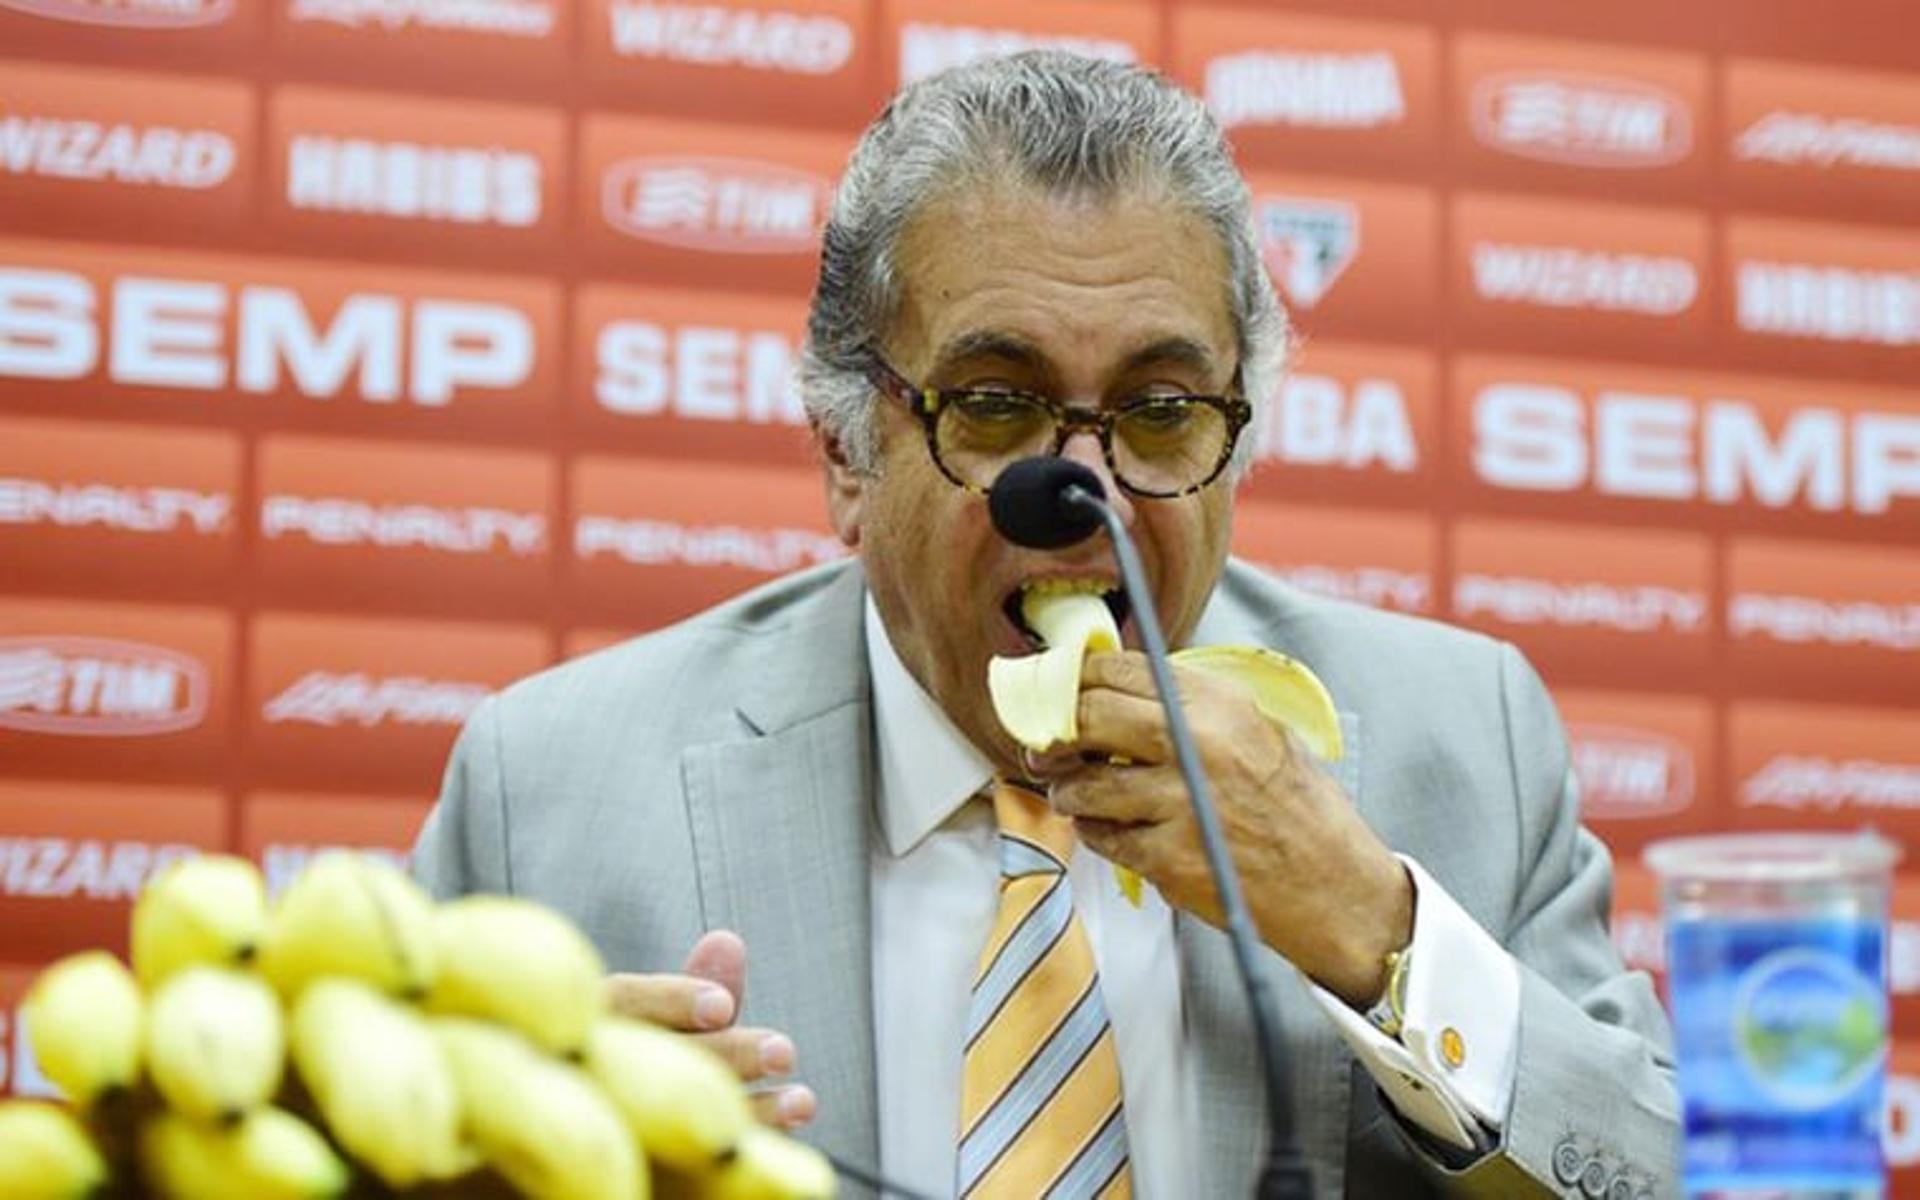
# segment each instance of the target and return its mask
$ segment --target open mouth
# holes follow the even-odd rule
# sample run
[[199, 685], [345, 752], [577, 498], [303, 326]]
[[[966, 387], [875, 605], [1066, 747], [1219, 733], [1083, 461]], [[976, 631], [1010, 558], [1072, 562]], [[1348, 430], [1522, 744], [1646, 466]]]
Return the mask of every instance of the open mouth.
[[1031, 591], [1044, 589], [1054, 591], [1096, 595], [1107, 605], [1117, 627], [1124, 631], [1131, 612], [1131, 604], [1125, 592], [1115, 584], [1096, 580], [1067, 581], [1063, 580], [1037, 580], [1013, 590], [1003, 599], [1002, 608], [1009, 622], [1035, 651], [1046, 649], [1045, 641], [1027, 623], [1023, 609], [1024, 597]]

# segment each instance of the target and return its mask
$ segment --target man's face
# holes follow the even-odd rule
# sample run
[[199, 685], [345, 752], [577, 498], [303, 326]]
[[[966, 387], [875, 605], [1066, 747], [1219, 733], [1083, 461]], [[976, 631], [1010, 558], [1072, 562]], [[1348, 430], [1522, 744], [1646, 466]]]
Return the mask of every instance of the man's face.
[[[1219, 239], [1204, 222], [1151, 195], [1100, 201], [1061, 201], [1012, 184], [931, 201], [908, 226], [898, 248], [900, 309], [884, 351], [893, 366], [917, 386], [1012, 388], [1048, 396], [1073, 407], [1104, 408], [1149, 390], [1220, 394], [1230, 390], [1238, 361], [1226, 296], [1227, 265]], [[881, 456], [878, 472], [864, 476], [830, 465], [830, 500], [837, 531], [861, 553], [880, 614], [902, 662], [967, 737], [1006, 771], [1019, 770], [1018, 748], [993, 717], [985, 678], [991, 656], [1030, 653], [1034, 645], [1009, 614], [1023, 585], [1042, 579], [1096, 580], [1118, 587], [1111, 547], [1104, 535], [1050, 553], [1012, 546], [994, 533], [984, 498], [950, 483], [931, 460], [919, 420], [894, 399], [879, 398]], [[1169, 641], [1178, 646], [1190, 634], [1224, 563], [1230, 529], [1231, 486], [1223, 476], [1196, 494], [1168, 500], [1131, 497], [1114, 483], [1095, 436], [1080, 432], [1062, 453], [1093, 468], [1137, 541]], [[1139, 644], [1130, 618], [1123, 631], [1130, 646]]]

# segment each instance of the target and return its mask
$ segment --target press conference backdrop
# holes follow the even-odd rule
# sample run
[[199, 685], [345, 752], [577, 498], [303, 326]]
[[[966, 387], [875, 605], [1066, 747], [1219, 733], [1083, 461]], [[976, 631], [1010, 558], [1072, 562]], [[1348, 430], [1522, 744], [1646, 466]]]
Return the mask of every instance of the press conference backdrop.
[[[1878, 826], [1909, 845], [1892, 960], [1899, 1042], [1888, 1141], [1896, 1164], [1920, 1163], [1920, 50], [1900, 2], [1363, 0], [1246, 4], [1087, 0], [0, 0], [0, 1014], [10, 1014], [34, 965], [82, 944], [121, 945], [127, 900], [160, 862], [205, 847], [249, 853], [278, 881], [323, 844], [403, 850], [424, 813], [458, 724], [483, 696], [523, 673], [666, 622], [778, 573], [837, 557], [791, 378], [821, 220], [853, 135], [893, 87], [957, 63], [1038, 44], [1157, 64], [1205, 98], [1239, 147], [1268, 266], [1305, 337], [1290, 376], [1264, 412], [1234, 540], [1238, 552], [1308, 589], [1481, 628], [1525, 647], [1563, 705], [1589, 820], [1620, 858], [1618, 940], [1635, 963], [1660, 968], [1656, 899], [1636, 852], [1650, 838], [1696, 830]], [[15, 1089], [45, 1087], [17, 1036], [0, 1041]]]

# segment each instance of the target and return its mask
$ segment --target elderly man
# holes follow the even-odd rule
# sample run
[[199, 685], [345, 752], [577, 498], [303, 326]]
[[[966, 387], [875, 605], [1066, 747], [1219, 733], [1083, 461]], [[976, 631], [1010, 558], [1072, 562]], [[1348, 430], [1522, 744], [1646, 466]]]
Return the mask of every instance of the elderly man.
[[[1132, 648], [1086, 660], [1076, 744], [1038, 759], [1024, 754], [995, 720], [985, 681], [990, 658], [1032, 650], [1018, 600], [1035, 583], [1112, 592], [1117, 576], [1101, 541], [1047, 553], [1010, 546], [992, 531], [983, 492], [1013, 458], [1054, 452], [1093, 469], [1137, 540], [1172, 644], [1269, 644], [1311, 665], [1340, 708], [1348, 753], [1336, 765], [1316, 762], [1235, 690], [1192, 674], [1180, 682], [1280, 1001], [1297, 1133], [1321, 1195], [1675, 1195], [1677, 1113], [1663, 1021], [1646, 977], [1626, 973], [1605, 936], [1608, 857], [1579, 824], [1564, 738], [1539, 681], [1512, 648], [1444, 627], [1306, 597], [1227, 559], [1234, 482], [1244, 469], [1249, 415], [1273, 391], [1286, 333], [1251, 230], [1247, 194], [1218, 129], [1193, 98], [1146, 71], [1040, 53], [959, 70], [908, 88], [867, 131], [850, 160], [827, 230], [802, 383], [823, 453], [830, 519], [858, 559], [784, 579], [675, 627], [528, 679], [482, 706], [463, 735], [415, 862], [436, 892], [522, 892], [569, 911], [607, 954], [618, 1007], [703, 1034], [762, 1090], [763, 1115], [793, 1125], [836, 1153], [932, 1194], [1217, 1196], [1248, 1192], [1267, 1136], [1256, 1053], [1215, 897], [1143, 658]], [[1110, 863], [1146, 878], [1143, 904], [1122, 895]], [[798, 1050], [809, 1086], [786, 1082]]]

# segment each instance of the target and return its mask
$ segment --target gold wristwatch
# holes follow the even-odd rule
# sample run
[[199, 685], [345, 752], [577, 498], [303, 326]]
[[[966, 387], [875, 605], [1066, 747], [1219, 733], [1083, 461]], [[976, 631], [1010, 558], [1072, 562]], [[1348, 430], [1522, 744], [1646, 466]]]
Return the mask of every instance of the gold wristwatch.
[[1405, 1022], [1405, 997], [1411, 950], [1410, 946], [1386, 954], [1387, 981], [1382, 995], [1364, 1014], [1365, 1018], [1386, 1036], [1398, 1039]]

